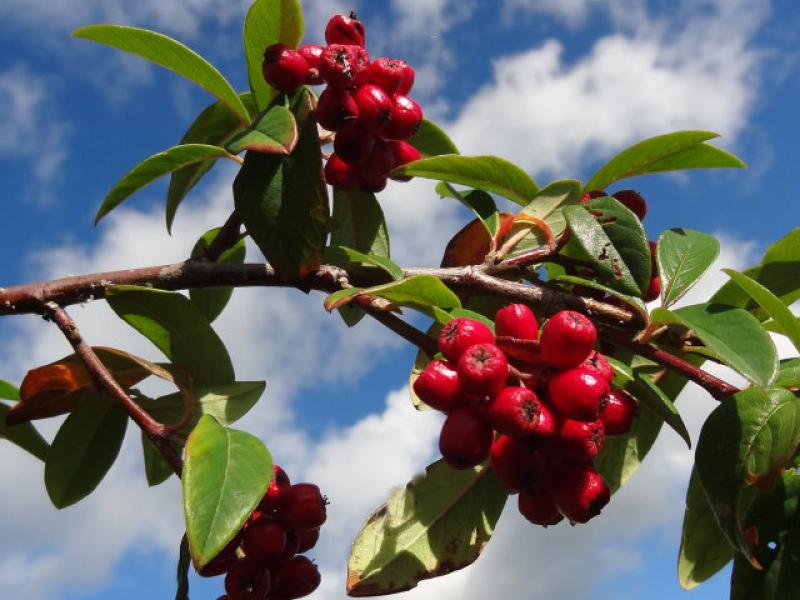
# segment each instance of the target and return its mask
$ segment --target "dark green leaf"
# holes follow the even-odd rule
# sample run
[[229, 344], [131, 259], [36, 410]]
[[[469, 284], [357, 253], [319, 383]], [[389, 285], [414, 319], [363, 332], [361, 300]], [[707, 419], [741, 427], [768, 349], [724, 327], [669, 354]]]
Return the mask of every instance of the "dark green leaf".
[[786, 531], [782, 532], [777, 540], [775, 549], [762, 549], [759, 557], [765, 565], [764, 570], [756, 570], [741, 556], [736, 557], [731, 578], [731, 600], [800, 600], [800, 574], [798, 574], [798, 563], [800, 559], [800, 518], [794, 518]]
[[634, 379], [625, 386], [625, 390], [640, 401], [644, 402], [686, 442], [687, 446], [691, 449], [691, 440], [687, 429], [679, 413], [674, 404], [660, 388], [654, 384], [641, 368], [634, 368]]
[[407, 142], [419, 150], [423, 158], [434, 156], [449, 154], [459, 154], [458, 149], [452, 141], [440, 127], [428, 119], [423, 119], [417, 131]]
[[175, 600], [189, 600], [189, 570], [191, 562], [191, 558], [187, 536], [184, 534], [181, 541], [179, 553], [179, 560], [177, 566], [177, 571], [176, 575], [177, 581], [177, 587]]
[[376, 267], [382, 270], [386, 273], [394, 280], [398, 280], [402, 279], [404, 275], [403, 271], [396, 263], [385, 257], [372, 254], [364, 254], [353, 249], [342, 246], [333, 246], [325, 249], [325, 263], [340, 266], [345, 266], [353, 264], [358, 264]]
[[12, 384], [3, 380], [0, 380], [0, 399], [10, 400], [15, 402], [20, 400], [20, 392], [18, 388]]
[[747, 167], [742, 161], [721, 149], [705, 144], [705, 141], [718, 137], [717, 133], [702, 131], [680, 131], [654, 137], [638, 143], [620, 153], [599, 170], [586, 185], [585, 190], [602, 190], [618, 180], [638, 175], [677, 170], [708, 168], [742, 168]]
[[187, 441], [182, 479], [185, 521], [190, 550], [196, 568], [201, 568], [217, 555], [230, 541], [240, 529], [262, 498], [272, 478], [272, 459], [267, 449], [259, 439], [247, 433], [222, 427], [212, 416], [203, 415]]
[[697, 473], [711, 507], [726, 538], [752, 562], [755, 558], [742, 533], [743, 512], [748, 508], [746, 488], [756, 485], [765, 490], [779, 478], [782, 470], [800, 442], [800, 404], [790, 391], [779, 389], [763, 389], [754, 387], [742, 391], [716, 408], [704, 423], [697, 446], [696, 457]]
[[234, 136], [226, 145], [226, 149], [233, 154], [237, 154], [245, 150], [270, 154], [287, 155], [292, 152], [297, 142], [298, 136], [297, 124], [291, 111], [283, 105], [273, 105], [260, 115], [249, 128]]
[[441, 460], [428, 467], [425, 474], [416, 478], [404, 488], [397, 491], [365, 523], [353, 543], [348, 564], [347, 595], [358, 597], [391, 594], [414, 588], [421, 581], [461, 569], [475, 561], [490, 538], [507, 499], [507, 492], [489, 467], [482, 466], [465, 470], [454, 470]]
[[105, 197], [102, 204], [95, 217], [95, 223], [99, 222], [102, 218], [137, 191], [163, 176], [190, 165], [200, 163], [212, 158], [231, 156], [224, 148], [200, 144], [189, 144], [176, 146], [147, 158], [132, 169], [118, 181]]
[[758, 385], [767, 386], [773, 382], [777, 372], [778, 364], [777, 352], [773, 342], [769, 335], [752, 315], [742, 309], [716, 304], [701, 304], [686, 307], [672, 311], [672, 315], [681, 323], [693, 331], [721, 360]]
[[479, 190], [466, 190], [460, 191], [456, 190], [449, 184], [445, 182], [440, 182], [436, 187], [436, 192], [442, 197], [449, 197], [457, 200], [471, 210], [485, 227], [490, 237], [494, 238], [499, 230], [500, 220], [498, 211], [494, 200], [489, 193]]
[[333, 202], [332, 228], [330, 246], [345, 246], [366, 254], [372, 254], [389, 258], [390, 254], [390, 242], [383, 211], [374, 193], [358, 189], [347, 192], [334, 187]]
[[329, 228], [329, 213], [327, 189], [322, 178], [322, 160], [317, 127], [311, 108], [310, 92], [302, 90], [296, 98], [295, 113], [300, 133], [299, 141], [293, 153], [287, 157], [250, 152], [246, 154], [244, 165], [235, 179], [233, 187], [236, 210], [250, 235], [277, 273], [286, 280], [302, 279], [319, 268]]
[[661, 295], [663, 307], [667, 307], [673, 304], [685, 294], [702, 276], [715, 261], [719, 253], [719, 242], [714, 236], [689, 229], [675, 228], [663, 232], [659, 238], [657, 246], [657, 254], [661, 284]]
[[782, 387], [800, 387], [800, 358], [794, 358], [781, 361], [779, 368], [778, 374], [776, 378], [775, 385]]
[[43, 461], [46, 460], [47, 453], [49, 449], [49, 445], [31, 423], [23, 423], [15, 425], [7, 425], [6, 420], [9, 410], [9, 406], [4, 403], [0, 402], [0, 439], [5, 439], [23, 449], [29, 453]]
[[116, 286], [108, 290], [107, 301], [116, 314], [157, 346], [174, 364], [190, 371], [194, 383], [222, 384], [234, 382], [235, 377], [229, 355], [223, 343], [208, 323], [206, 319], [187, 297], [175, 292], [132, 286]]
[[128, 421], [128, 416], [119, 404], [100, 395], [86, 400], [64, 421], [54, 439], [45, 463], [45, 485], [50, 498], [55, 507], [61, 509], [76, 503], [93, 492], [100, 483], [116, 459], [122, 444]]
[[681, 586], [687, 590], [692, 589], [714, 575], [733, 559], [734, 551], [722, 532], [706, 497], [695, 469], [693, 469], [686, 496], [686, 507], [682, 529], [682, 535], [678, 561], [678, 573]]
[[250, 7], [244, 23], [243, 40], [244, 52], [247, 64], [249, 82], [258, 110], [264, 110], [278, 93], [265, 82], [262, 72], [263, 55], [266, 48], [277, 43], [281, 43], [291, 48], [296, 48], [303, 36], [303, 16], [300, 4], [297, 0], [256, 0]]
[[539, 188], [531, 177], [524, 171], [512, 163], [495, 156], [476, 156], [472, 157], [450, 154], [421, 159], [403, 166], [396, 170], [397, 175], [415, 176], [469, 186], [489, 192], [497, 193], [525, 207], [538, 192]]
[[[159, 485], [171, 477], [174, 473], [170, 465], [148, 437], [142, 431], [141, 436], [141, 440], [146, 479], [149, 486], [153, 487]], [[179, 454], [179, 448], [175, 450]]]
[[[189, 290], [189, 296], [191, 301], [210, 324], [221, 314], [228, 303], [233, 293], [233, 288], [197, 288]], [[233, 246], [224, 252], [216, 262], [223, 264], [243, 264], [246, 257], [246, 246], [244, 240], [240, 240]], [[201, 257], [208, 250], [219, 233], [220, 228], [215, 228], [205, 233], [196, 244], [192, 251], [191, 257]]]
[[133, 27], [107, 24], [99, 24], [82, 27], [72, 32], [73, 36], [103, 44], [137, 55], [172, 71], [192, 81], [219, 99], [244, 123], [249, 123], [250, 115], [238, 94], [217, 69], [196, 53], [179, 42], [157, 32]]
[[562, 281], [602, 291], [620, 300], [637, 312], [646, 320], [649, 314], [645, 305], [641, 298], [634, 296], [627, 295], [595, 281], [574, 276], [568, 275], [559, 275], [552, 279], [556, 281]]

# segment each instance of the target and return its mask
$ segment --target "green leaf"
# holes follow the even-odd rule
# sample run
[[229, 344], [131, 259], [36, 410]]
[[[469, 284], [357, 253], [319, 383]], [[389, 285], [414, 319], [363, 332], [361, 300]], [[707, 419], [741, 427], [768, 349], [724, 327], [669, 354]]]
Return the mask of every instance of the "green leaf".
[[592, 280], [570, 275], [557, 275], [553, 281], [561, 281], [601, 291], [618, 299], [640, 314], [646, 320], [650, 317], [645, 304], [641, 298], [621, 293], [614, 289]]
[[755, 485], [767, 490], [778, 478], [800, 442], [800, 403], [791, 392], [781, 389], [752, 388], [743, 390], [716, 408], [708, 418], [702, 428], [696, 451], [696, 463], [697, 473], [709, 503], [729, 543], [739, 550], [755, 565], [756, 559], [742, 534], [742, 523], [747, 504], [746, 488]]
[[49, 497], [56, 508], [61, 509], [76, 503], [93, 492], [100, 483], [116, 459], [123, 441], [128, 422], [128, 416], [119, 404], [103, 396], [95, 396], [86, 400], [66, 418], [55, 437], [45, 462], [45, 484]]
[[15, 425], [6, 425], [6, 419], [10, 409], [5, 403], [0, 402], [0, 439], [5, 439], [14, 444], [43, 461], [46, 460], [47, 454], [49, 449], [49, 445], [31, 423], [23, 423]]
[[[526, 215], [542, 220], [549, 227], [554, 238], [559, 236], [565, 231], [567, 224], [562, 208], [566, 206], [578, 204], [581, 196], [581, 185], [579, 181], [566, 179], [554, 181], [540, 190], [527, 206], [520, 211], [520, 215]], [[536, 228], [514, 249], [518, 252], [546, 244], [548, 241], [544, 233], [540, 229]], [[513, 225], [507, 237], [511, 237], [522, 227], [526, 226], [524, 222]]]
[[441, 460], [428, 467], [425, 474], [416, 478], [405, 487], [393, 493], [385, 505], [379, 508], [365, 523], [353, 543], [348, 564], [347, 595], [358, 597], [390, 594], [412, 589], [421, 581], [463, 568], [475, 561], [490, 538], [507, 499], [507, 492], [489, 467], [483, 466], [465, 470], [454, 470]]
[[187, 535], [184, 534], [181, 541], [178, 560], [176, 577], [177, 581], [177, 587], [175, 600], [189, 600], [189, 570], [191, 559]]
[[620, 153], [594, 174], [586, 185], [585, 190], [602, 190], [618, 180], [639, 175], [678, 170], [708, 168], [746, 168], [745, 163], [727, 152], [703, 142], [718, 137], [716, 133], [704, 131], [680, 131], [654, 137], [638, 143]]
[[748, 276], [730, 269], [722, 269], [725, 273], [755, 301], [780, 326], [782, 331], [792, 342], [795, 348], [800, 352], [800, 323], [788, 307], [767, 288]]
[[265, 82], [262, 72], [263, 55], [266, 48], [277, 43], [281, 43], [291, 48], [296, 48], [303, 36], [303, 16], [300, 4], [297, 0], [256, 0], [250, 7], [244, 22], [243, 39], [244, 52], [247, 64], [249, 82], [258, 110], [264, 110], [279, 93]]
[[194, 384], [221, 384], [234, 382], [235, 377], [229, 355], [223, 343], [208, 323], [206, 319], [189, 299], [179, 293], [134, 286], [115, 286], [107, 291], [107, 302], [117, 315], [156, 345], [175, 365], [183, 367], [191, 371]]
[[[146, 479], [150, 488], [159, 485], [171, 477], [174, 473], [171, 467], [163, 457], [163, 456], [143, 431], [141, 434], [141, 441]], [[180, 455], [180, 448], [176, 448], [176, 453]]]
[[298, 136], [297, 124], [291, 111], [283, 105], [273, 105], [260, 115], [250, 127], [233, 137], [226, 145], [226, 149], [233, 154], [237, 154], [245, 150], [270, 154], [287, 155], [292, 152], [297, 142]]
[[386, 257], [390, 257], [390, 241], [383, 211], [374, 193], [358, 189], [346, 191], [334, 187], [333, 200], [332, 228], [330, 246], [344, 246], [366, 254], [371, 254]]
[[20, 400], [20, 391], [17, 387], [10, 383], [0, 379], [0, 399], [10, 400], [15, 402]]
[[459, 191], [455, 189], [449, 184], [445, 182], [440, 182], [436, 187], [437, 194], [441, 197], [447, 197], [455, 199], [471, 210], [485, 227], [490, 237], [494, 238], [499, 230], [500, 220], [499, 214], [494, 200], [490, 194], [481, 190], [467, 190]]
[[324, 257], [327, 264], [339, 266], [346, 266], [354, 264], [366, 265], [376, 267], [382, 270], [386, 273], [394, 280], [401, 280], [404, 276], [403, 270], [395, 263], [386, 257], [371, 254], [364, 254], [353, 249], [342, 246], [335, 246], [326, 248]]
[[796, 517], [789, 523], [789, 527], [777, 536], [775, 549], [761, 549], [760, 557], [765, 566], [762, 570], [755, 570], [741, 555], [736, 557], [731, 578], [731, 600], [798, 600], [800, 596], [800, 575], [798, 575], [797, 563], [800, 556], [800, 518]]
[[157, 32], [133, 27], [107, 24], [97, 24], [79, 28], [72, 32], [73, 36], [103, 44], [137, 55], [174, 72], [192, 81], [219, 99], [244, 123], [250, 123], [250, 114], [238, 94], [218, 70], [201, 56], [179, 42]]
[[686, 590], [690, 590], [713, 576], [734, 558], [734, 552], [720, 528], [706, 497], [695, 469], [693, 469], [686, 496], [686, 508], [683, 522], [681, 543], [678, 560], [678, 573], [681, 586]]
[[415, 134], [406, 141], [421, 152], [423, 158], [441, 155], [452, 154], [459, 154], [457, 147], [444, 131], [438, 125], [427, 119], [423, 119]]
[[523, 206], [527, 205], [540, 190], [532, 178], [524, 171], [512, 163], [495, 156], [476, 156], [472, 157], [450, 154], [421, 159], [405, 165], [395, 170], [398, 175], [415, 176], [469, 186], [489, 192], [497, 193]]
[[296, 96], [295, 113], [300, 133], [299, 141], [293, 153], [287, 157], [250, 152], [246, 154], [244, 164], [233, 184], [235, 207], [248, 232], [280, 277], [292, 281], [302, 279], [319, 268], [329, 228], [329, 213], [327, 189], [322, 178], [322, 160], [317, 127], [311, 108], [311, 93], [304, 89]]
[[[227, 288], [197, 288], [189, 290], [189, 296], [191, 301], [210, 324], [223, 312], [233, 293], [233, 288]], [[223, 253], [216, 262], [223, 264], [243, 264], [246, 257], [246, 246], [244, 240], [239, 240], [236, 244]], [[203, 256], [210, 247], [219, 233], [220, 228], [215, 228], [205, 233], [195, 245], [191, 254], [193, 258]]]
[[800, 358], [794, 358], [781, 361], [777, 377], [776, 376], [775, 386], [786, 387], [800, 387]]
[[188, 144], [176, 146], [147, 158], [132, 169], [121, 178], [107, 194], [95, 217], [95, 224], [134, 193], [159, 178], [187, 166], [203, 162], [211, 158], [217, 158], [225, 156], [231, 156], [224, 148], [201, 144]]
[[681, 323], [694, 332], [716, 355], [722, 361], [758, 385], [767, 386], [773, 382], [778, 370], [778, 357], [773, 341], [757, 320], [745, 310], [717, 304], [700, 304], [682, 308], [672, 311], [672, 315]]
[[673, 304], [683, 296], [702, 276], [718, 257], [720, 245], [718, 240], [714, 236], [689, 229], [675, 228], [663, 232], [659, 238], [657, 246], [657, 256], [661, 281], [661, 297], [663, 306], [667, 307]]
[[360, 294], [384, 298], [396, 304], [409, 307], [426, 312], [427, 307], [435, 306], [443, 309], [460, 308], [461, 304], [458, 296], [436, 277], [429, 275], [417, 275], [394, 282], [361, 290]]
[[691, 448], [691, 440], [686, 426], [674, 404], [660, 388], [652, 382], [640, 368], [634, 368], [634, 379], [626, 384], [625, 390], [640, 401], [644, 402], [686, 442], [687, 447]]
[[[238, 131], [242, 129], [243, 125], [227, 108], [222, 102], [216, 102], [205, 108], [198, 116], [186, 132], [181, 140], [179, 145], [200, 144], [224, 147], [227, 141]], [[216, 163], [217, 158], [213, 157], [200, 162], [191, 164], [174, 171], [171, 175], [167, 198], [166, 219], [167, 229], [170, 233], [177, 210], [182, 201], [198, 182]], [[251, 94], [247, 92], [239, 95], [251, 115], [255, 110]]]
[[[591, 263], [592, 267], [606, 284], [615, 289], [626, 294], [639, 296], [643, 293], [620, 253], [609, 238], [604, 228], [584, 206], [565, 206], [563, 211], [569, 226], [573, 234], [573, 238], [581, 250], [584, 257]], [[639, 232], [632, 232], [632, 236], [638, 237]]]
[[231, 540], [240, 529], [262, 498], [272, 478], [272, 459], [267, 449], [259, 439], [247, 433], [226, 428], [220, 425], [212, 416], [204, 415], [187, 440], [182, 480], [185, 521], [190, 550], [196, 568], [201, 568], [217, 555]]

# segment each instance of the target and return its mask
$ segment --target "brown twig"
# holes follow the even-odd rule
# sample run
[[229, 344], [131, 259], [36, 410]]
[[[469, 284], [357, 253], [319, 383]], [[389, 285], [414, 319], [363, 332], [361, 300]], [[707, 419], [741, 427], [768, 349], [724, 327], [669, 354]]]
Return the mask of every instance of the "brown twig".
[[212, 262], [216, 262], [224, 252], [233, 247], [240, 240], [241, 221], [236, 212], [233, 212], [222, 227], [210, 246], [208, 247], [203, 256], [208, 260]]

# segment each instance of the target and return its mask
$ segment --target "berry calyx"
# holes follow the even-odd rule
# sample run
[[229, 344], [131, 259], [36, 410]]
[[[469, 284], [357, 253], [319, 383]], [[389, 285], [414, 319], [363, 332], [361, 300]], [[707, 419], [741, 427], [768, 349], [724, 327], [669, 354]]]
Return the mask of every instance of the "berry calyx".
[[365, 130], [375, 135], [380, 135], [388, 128], [393, 112], [392, 98], [381, 88], [372, 84], [366, 84], [361, 86], [354, 92], [353, 96], [359, 110], [358, 124]]
[[356, 165], [366, 160], [372, 152], [375, 142], [375, 137], [370, 133], [357, 125], [356, 126], [348, 128], [338, 133], [334, 141], [334, 150], [336, 155], [343, 161], [351, 165]]
[[559, 478], [553, 481], [552, 492], [553, 499], [560, 513], [574, 523], [585, 523], [600, 513], [610, 500], [610, 491], [607, 485], [600, 475], [594, 469], [586, 467], [562, 470]]
[[225, 588], [230, 600], [265, 600], [270, 590], [270, 571], [264, 566], [246, 559], [240, 559], [231, 566], [225, 578]]
[[558, 449], [563, 458], [569, 461], [582, 462], [591, 462], [598, 456], [604, 445], [605, 439], [602, 421], [587, 422], [565, 419], [561, 424], [558, 435]]
[[442, 329], [438, 339], [439, 350], [450, 362], [457, 363], [461, 356], [470, 346], [483, 343], [495, 344], [495, 337], [491, 330], [484, 324], [473, 319], [462, 317], [450, 320]]
[[324, 128], [330, 131], [337, 132], [341, 131], [353, 125], [359, 117], [358, 107], [352, 95], [348, 91], [338, 88], [328, 87], [319, 96], [316, 114], [318, 123]]
[[460, 385], [458, 375], [453, 365], [444, 361], [432, 360], [413, 383], [413, 390], [422, 401], [430, 407], [443, 412], [447, 412], [460, 405], [462, 401]]
[[600, 419], [603, 424], [606, 435], [612, 436], [623, 435], [629, 432], [632, 426], [633, 420], [638, 410], [638, 405], [635, 399], [625, 392], [617, 389], [611, 389], [601, 401]]
[[633, 190], [622, 190], [614, 193], [612, 196], [634, 213], [640, 221], [643, 221], [647, 213], [647, 204], [644, 198], [637, 192]]
[[[406, 164], [419, 160], [422, 156], [419, 150], [407, 142], [399, 140], [391, 140], [388, 143], [392, 151], [394, 159], [395, 169]], [[397, 181], [410, 181], [413, 177], [409, 176], [391, 175], [390, 178]]]
[[330, 86], [344, 88], [351, 87], [363, 82], [366, 76], [369, 63], [369, 56], [363, 48], [353, 45], [331, 44], [325, 48], [322, 54], [319, 68], [322, 78], [330, 84]]
[[287, 527], [296, 531], [319, 528], [326, 520], [326, 509], [327, 501], [322, 495], [318, 486], [310, 483], [300, 483], [291, 486], [286, 495], [285, 505], [279, 514], [280, 519]]
[[298, 47], [297, 51], [305, 60], [309, 67], [309, 72], [304, 82], [308, 85], [318, 85], [324, 83], [320, 70], [320, 66], [324, 47], [320, 45], [312, 44], [305, 44]]
[[274, 476], [268, 487], [266, 492], [263, 498], [259, 504], [256, 510], [266, 513], [271, 513], [281, 509], [284, 505], [287, 493], [291, 485], [290, 479], [283, 469], [277, 465], [273, 465], [273, 472]]
[[482, 396], [493, 396], [497, 394], [503, 389], [509, 374], [509, 366], [505, 355], [496, 345], [483, 343], [471, 346], [463, 353], [457, 364], [457, 370], [461, 384], [465, 392]]
[[589, 318], [582, 314], [574, 311], [559, 311], [543, 326], [540, 342], [540, 349], [545, 360], [554, 366], [563, 369], [579, 365], [588, 358], [597, 340], [597, 330]]
[[324, 168], [324, 175], [326, 183], [332, 186], [346, 191], [351, 190], [358, 186], [359, 182], [358, 176], [354, 167], [344, 161], [335, 154], [332, 154]]
[[578, 367], [555, 374], [550, 380], [548, 388], [550, 401], [562, 417], [582, 421], [595, 421], [599, 418], [600, 402], [608, 388], [608, 383], [592, 370], [582, 367]]
[[521, 515], [534, 524], [546, 527], [556, 525], [564, 518], [559, 511], [549, 492], [545, 490], [537, 490], [529, 492], [520, 492], [518, 500], [518, 509]]
[[[537, 320], [529, 307], [523, 304], [511, 304], [497, 311], [495, 318], [495, 332], [498, 337], [508, 337], [526, 341], [535, 342], [538, 338], [539, 329]], [[539, 356], [539, 352], [516, 346], [514, 344], [498, 341], [498, 346], [508, 355], [521, 361], [535, 361]]]
[[286, 528], [279, 522], [272, 518], [263, 517], [249, 524], [245, 529], [242, 541], [242, 548], [247, 558], [256, 561], [268, 561], [280, 556], [286, 548], [287, 538]]
[[384, 135], [389, 139], [402, 140], [410, 138], [416, 133], [423, 118], [423, 113], [419, 104], [415, 101], [405, 96], [396, 93], [392, 99], [393, 103], [390, 112], [390, 121], [388, 125], [385, 129]]
[[391, 96], [398, 93], [408, 76], [407, 70], [412, 68], [406, 62], [398, 59], [383, 57], [373, 60], [369, 68], [369, 81], [374, 84], [380, 87]]
[[364, 47], [366, 39], [365, 32], [365, 27], [363, 23], [357, 19], [355, 13], [351, 12], [349, 17], [344, 15], [336, 15], [331, 18], [328, 23], [325, 30], [325, 39], [328, 44], [337, 44], [354, 45]]
[[290, 560], [276, 567], [272, 573], [273, 580], [272, 591], [272, 596], [276, 598], [295, 599], [304, 597], [315, 591], [320, 586], [321, 578], [319, 571], [314, 563], [305, 556], [295, 556]]
[[545, 484], [548, 471], [547, 458], [540, 455], [539, 451], [507, 435], [501, 435], [492, 441], [489, 454], [492, 466], [501, 482], [513, 493], [532, 490], [537, 487]]
[[492, 431], [479, 411], [471, 407], [465, 407], [451, 411], [445, 420], [440, 433], [439, 446], [441, 455], [450, 466], [456, 469], [465, 469], [473, 467], [481, 463], [487, 458], [492, 441]]
[[534, 392], [524, 387], [505, 387], [485, 408], [485, 413], [488, 423], [498, 432], [518, 438], [529, 440], [542, 440], [555, 437], [558, 427], [556, 419], [549, 407], [541, 401]]
[[265, 50], [262, 68], [263, 75], [268, 84], [277, 90], [283, 92], [290, 92], [304, 84], [309, 73], [309, 65], [300, 53], [282, 44], [273, 44]]

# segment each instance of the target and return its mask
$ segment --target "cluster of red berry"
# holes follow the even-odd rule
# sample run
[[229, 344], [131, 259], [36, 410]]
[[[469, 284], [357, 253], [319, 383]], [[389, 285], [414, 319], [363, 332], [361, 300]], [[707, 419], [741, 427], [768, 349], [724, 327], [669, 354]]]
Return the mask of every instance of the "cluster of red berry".
[[447, 414], [438, 442], [443, 458], [456, 469], [471, 468], [489, 458], [499, 478], [512, 493], [520, 492], [518, 504], [521, 514], [533, 523], [545, 526], [554, 525], [564, 518], [583, 524], [598, 514], [609, 500], [609, 489], [592, 464], [604, 445], [606, 435], [621, 435], [629, 431], [638, 406], [635, 400], [624, 392], [611, 387], [613, 372], [608, 360], [594, 349], [598, 332], [589, 318], [574, 311], [560, 311], [545, 324], [539, 337], [539, 326], [533, 313], [526, 305], [512, 304], [496, 312], [495, 334], [484, 323], [468, 318], [454, 318], [441, 330], [438, 347], [445, 360], [432, 360], [412, 385], [422, 402]]
[[282, 468], [274, 464], [274, 478], [263, 498], [242, 529], [220, 553], [199, 571], [200, 576], [211, 577], [225, 574], [225, 589], [227, 594], [218, 600], [289, 600], [305, 597], [317, 589], [322, 578], [315, 564], [302, 554], [313, 548], [317, 543], [321, 527], [326, 520], [326, 500], [316, 485], [309, 483], [292, 484]]
[[325, 31], [326, 46], [302, 45], [296, 51], [279, 43], [266, 48], [262, 72], [268, 83], [280, 91], [289, 92], [304, 84], [327, 84], [327, 88], [320, 94], [316, 115], [319, 123], [325, 129], [335, 133], [334, 150], [325, 167], [326, 182], [345, 191], [358, 187], [374, 192], [384, 190], [390, 172], [397, 167], [420, 158], [420, 152], [406, 141], [416, 132], [423, 118], [423, 113], [418, 103], [407, 96], [416, 78], [413, 68], [402, 60], [382, 57], [372, 61], [365, 49], [365, 27], [351, 12], [351, 16], [337, 15], [330, 20]]

